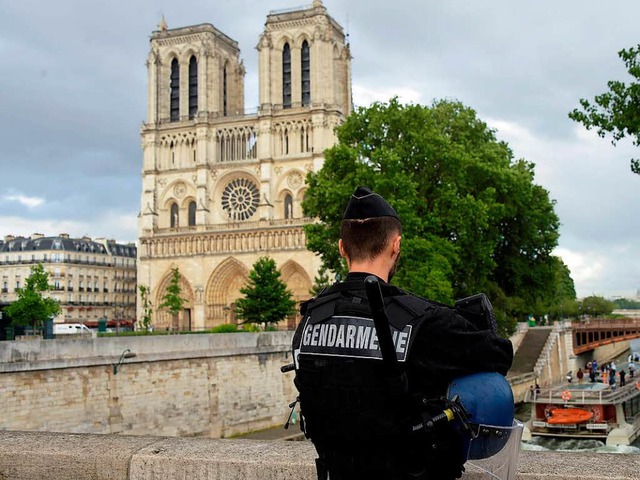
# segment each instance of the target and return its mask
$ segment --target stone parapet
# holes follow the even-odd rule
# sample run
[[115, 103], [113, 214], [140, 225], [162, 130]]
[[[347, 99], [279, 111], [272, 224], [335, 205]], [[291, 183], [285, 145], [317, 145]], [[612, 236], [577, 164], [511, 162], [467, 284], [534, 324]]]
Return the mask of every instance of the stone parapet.
[[[4, 431], [0, 433], [0, 478], [16, 480], [140, 480], [186, 478], [193, 480], [223, 479], [229, 480], [315, 480], [314, 451], [310, 442], [299, 442], [160, 437], [116, 435], [69, 434], [57, 433]], [[581, 479], [636, 480], [640, 469], [640, 454], [622, 454], [538, 452], [521, 452], [517, 480], [568, 480]], [[464, 474], [463, 480], [478, 478], [474, 475]]]
[[14, 341], [2, 342], [0, 349], [0, 373], [109, 365], [116, 362], [124, 350], [128, 349], [136, 355], [125, 362], [130, 364], [196, 358], [221, 357], [279, 352], [287, 352], [290, 348], [293, 331], [281, 331], [279, 332], [237, 333], [220, 334], [127, 336], [103, 338], [58, 338], [54, 340]]

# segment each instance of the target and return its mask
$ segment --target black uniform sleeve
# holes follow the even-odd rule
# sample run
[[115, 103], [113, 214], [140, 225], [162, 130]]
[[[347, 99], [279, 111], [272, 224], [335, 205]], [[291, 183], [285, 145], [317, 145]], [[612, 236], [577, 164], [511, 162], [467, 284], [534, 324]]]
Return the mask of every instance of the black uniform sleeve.
[[472, 324], [450, 308], [437, 306], [427, 309], [411, 350], [411, 365], [418, 370], [419, 376], [427, 376], [429, 383], [444, 384], [457, 377], [477, 372], [486, 371], [499, 372], [505, 376], [513, 361], [513, 348], [510, 341], [499, 337], [490, 330], [479, 330]]

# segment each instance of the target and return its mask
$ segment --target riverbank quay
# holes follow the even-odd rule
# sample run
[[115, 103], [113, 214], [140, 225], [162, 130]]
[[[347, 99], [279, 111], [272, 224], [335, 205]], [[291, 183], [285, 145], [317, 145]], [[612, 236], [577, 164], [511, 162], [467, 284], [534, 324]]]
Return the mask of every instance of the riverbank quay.
[[[195, 480], [315, 480], [314, 449], [310, 442], [259, 440], [188, 438], [121, 435], [73, 434], [66, 433], [2, 431], [0, 435], [0, 479], [22, 480], [154, 480], [186, 478]], [[541, 452], [521, 452], [519, 459], [517, 480], [573, 480], [577, 478], [593, 480], [636, 480], [640, 471], [640, 454], [593, 454], [545, 451]], [[479, 474], [464, 474], [462, 480], [480, 479]]]

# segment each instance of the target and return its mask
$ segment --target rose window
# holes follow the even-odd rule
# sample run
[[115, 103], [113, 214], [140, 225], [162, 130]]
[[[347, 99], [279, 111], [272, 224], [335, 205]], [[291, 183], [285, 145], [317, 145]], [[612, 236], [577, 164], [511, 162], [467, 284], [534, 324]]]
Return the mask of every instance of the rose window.
[[222, 206], [230, 220], [240, 221], [248, 219], [254, 214], [257, 209], [259, 201], [259, 191], [257, 187], [252, 181], [245, 179], [235, 179], [226, 186], [222, 195]]

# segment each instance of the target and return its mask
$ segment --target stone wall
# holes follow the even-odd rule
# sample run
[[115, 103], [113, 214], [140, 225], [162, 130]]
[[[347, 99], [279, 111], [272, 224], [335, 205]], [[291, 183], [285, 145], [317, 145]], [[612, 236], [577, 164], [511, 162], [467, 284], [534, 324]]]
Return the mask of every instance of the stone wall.
[[[26, 342], [2, 342], [0, 353], [0, 395], [3, 411], [0, 421], [0, 430], [17, 430], [148, 435], [223, 437], [285, 423], [289, 411], [287, 404], [296, 397], [291, 374], [283, 375], [279, 368], [290, 361], [289, 350], [292, 332], [265, 332], [261, 333], [245, 333], [43, 340]], [[124, 358], [115, 375], [113, 366], [127, 349], [136, 355], [132, 358]]]
[[[25, 432], [0, 432], [0, 479], [23, 480], [143, 480], [176, 479], [203, 480], [213, 479], [236, 480], [316, 480], [314, 464], [315, 453], [310, 442], [297, 442], [214, 439], [170, 438], [140, 436], [69, 434]], [[637, 480], [640, 469], [640, 455], [628, 454], [537, 452], [526, 451], [520, 454], [516, 480], [573, 480], [577, 478], [596, 480]], [[478, 475], [464, 474], [462, 480], [479, 479]]]

